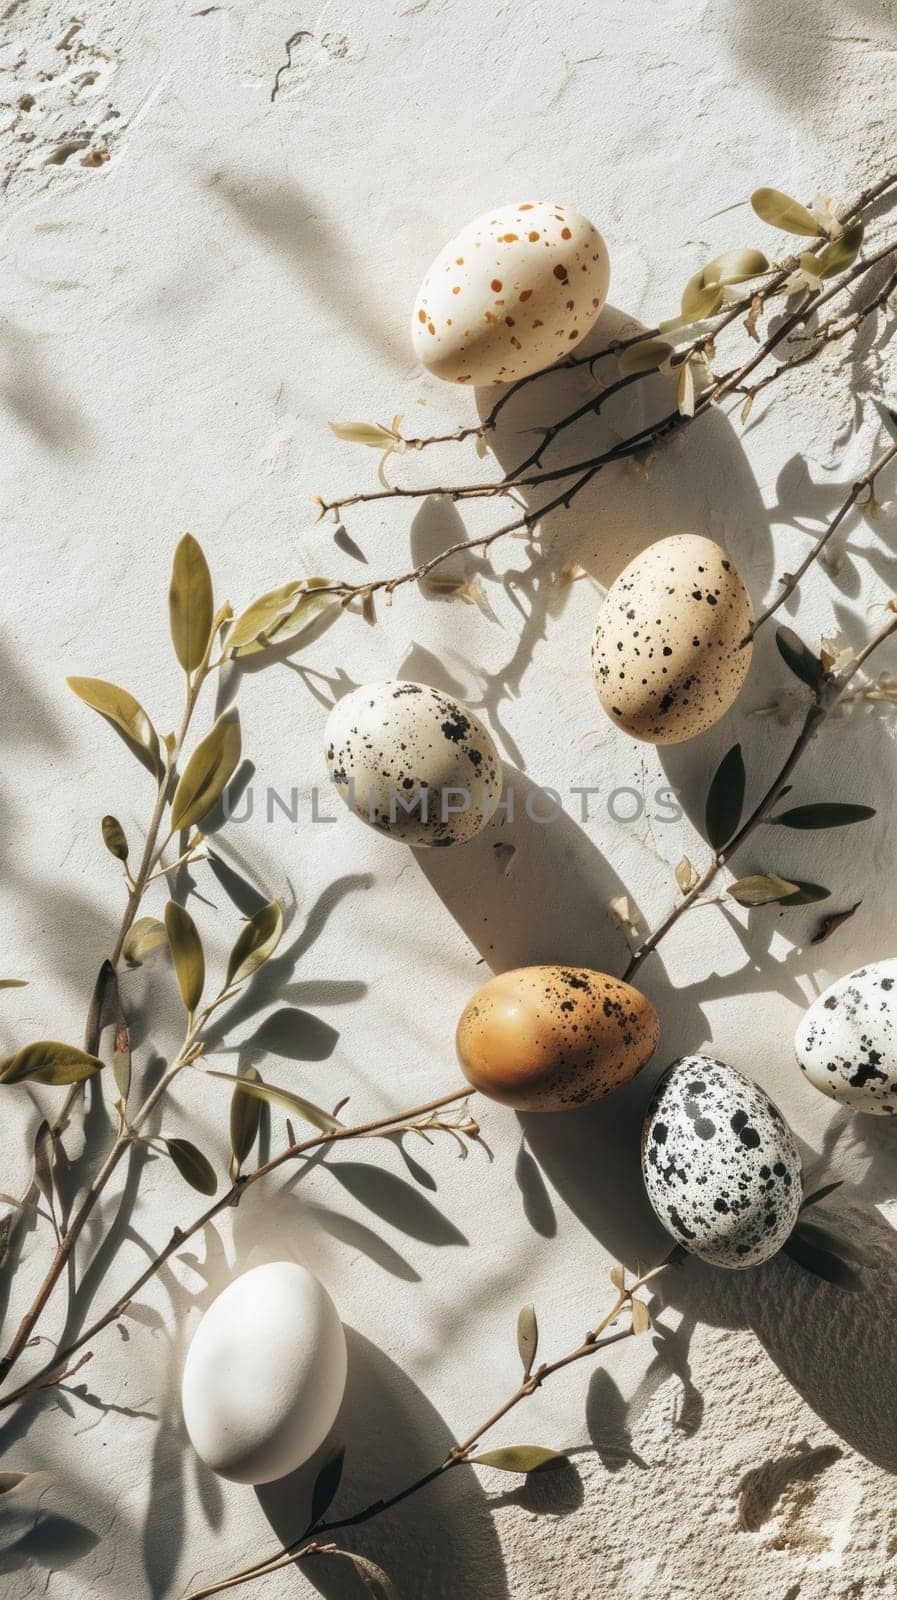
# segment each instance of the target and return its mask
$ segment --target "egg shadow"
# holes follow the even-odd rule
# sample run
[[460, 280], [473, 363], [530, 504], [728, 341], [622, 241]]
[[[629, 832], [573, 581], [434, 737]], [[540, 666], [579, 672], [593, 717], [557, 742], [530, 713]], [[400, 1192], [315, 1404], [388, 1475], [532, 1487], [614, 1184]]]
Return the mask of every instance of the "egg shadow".
[[[528, 547], [529, 568], [513, 574], [514, 595], [528, 610], [513, 661], [503, 671], [509, 693], [518, 686], [521, 670], [557, 601], [557, 575], [569, 562], [579, 566], [606, 590], [628, 563], [657, 540], [677, 534], [701, 534], [724, 546], [743, 576], [756, 605], [769, 591], [775, 574], [769, 517], [741, 440], [724, 411], [715, 406], [667, 438], [643, 459], [610, 463], [565, 506], [551, 511], [539, 525], [539, 542]], [[590, 335], [577, 347], [576, 356], [595, 357], [593, 365], [555, 367], [510, 396], [488, 436], [488, 444], [506, 474], [516, 470], [538, 445], [543, 430], [596, 398], [620, 378], [617, 357], [601, 354], [611, 344], [645, 331], [635, 318], [607, 305]], [[597, 415], [592, 410], [562, 431], [544, 451], [540, 467], [550, 471], [590, 459], [675, 412], [675, 388], [670, 378], [650, 373], [612, 396]], [[782, 664], [771, 638], [759, 635], [746, 692], [723, 722], [683, 747], [666, 747], [660, 758], [687, 814], [693, 821], [702, 813], [708, 778], [724, 751], [740, 736], [745, 707], [771, 698], [771, 684], [780, 680]], [[551, 500], [564, 485], [552, 482], [524, 489], [521, 494], [531, 510]], [[480, 418], [487, 417], [503, 391], [497, 387], [475, 392]], [[584, 694], [594, 695], [588, 656], [589, 639], [579, 646]]]
[[[634, 557], [658, 539], [681, 533], [701, 533], [726, 548], [749, 588], [755, 613], [776, 591], [787, 561], [774, 555], [773, 525], [795, 525], [807, 510], [807, 475], [796, 478], [797, 498], [780, 474], [778, 503], [766, 509], [738, 432], [722, 408], [713, 407], [664, 441], [646, 462], [619, 462], [604, 468], [568, 507], [553, 511], [542, 521], [539, 542], [527, 547], [528, 567], [506, 579], [526, 613], [514, 657], [486, 686], [482, 703], [493, 714], [503, 695], [516, 693], [534, 644], [558, 604], [556, 576], [564, 565], [574, 561], [606, 589]], [[776, 646], [774, 622], [758, 632], [746, 684], [729, 712], [705, 733], [685, 743], [656, 748], [659, 762], [686, 816], [701, 833], [707, 792], [712, 775], [726, 751], [740, 741], [747, 760], [747, 803], [758, 800], [790, 749], [809, 696], [784, 665]], [[867, 720], [858, 716], [824, 732], [803, 759], [790, 803], [826, 799], [880, 803], [881, 815], [864, 829], [863, 849], [883, 858], [888, 847], [883, 800], [895, 783], [892, 741], [876, 737]], [[616, 356], [608, 355], [590, 366], [556, 367], [510, 396], [487, 439], [505, 473], [515, 470], [538, 444], [543, 429], [583, 405], [620, 377]], [[659, 374], [640, 379], [561, 433], [545, 451], [542, 464], [548, 470], [588, 459], [669, 414], [676, 407], [671, 381]], [[766, 831], [750, 840], [738, 859], [739, 873], [773, 870], [826, 886], [833, 909], [858, 898], [852, 850], [846, 851], [825, 832]], [[613, 342], [643, 330], [637, 321], [607, 306], [576, 355], [597, 356]], [[875, 931], [860, 959], [880, 952], [889, 914], [885, 874], [870, 875], [864, 918]], [[802, 944], [817, 927], [819, 907], [789, 910], [783, 930]], [[868, 634], [868, 621], [840, 605], [834, 627], [856, 647]], [[754, 713], [790, 693], [796, 693], [792, 727]], [[560, 487], [555, 482], [523, 491], [529, 507], [546, 503]], [[487, 417], [503, 390], [493, 387], [476, 391], [479, 415]], [[583, 694], [593, 695], [587, 640], [580, 645]], [[801, 630], [794, 605], [776, 620]], [[635, 762], [642, 745], [630, 740]], [[895, 659], [882, 652], [882, 666]], [[862, 792], [854, 776], [863, 772]]]
[[[285, 1479], [256, 1489], [258, 1501], [278, 1539], [285, 1545], [299, 1537], [309, 1520], [312, 1491], [319, 1470], [336, 1448], [345, 1447], [345, 1463], [339, 1490], [328, 1515], [337, 1520], [403, 1488], [443, 1460], [456, 1440], [438, 1411], [411, 1378], [373, 1343], [351, 1327], [346, 1329], [349, 1355], [346, 1395], [330, 1437], [310, 1461]], [[332, 1537], [339, 1546], [359, 1552], [380, 1565], [406, 1599], [445, 1592], [446, 1574], [451, 1574], [451, 1593], [477, 1595], [478, 1600], [510, 1600], [499, 1540], [491, 1519], [489, 1503], [474, 1470], [462, 1468], [448, 1474], [392, 1510], [359, 1527], [339, 1530]], [[331, 1600], [359, 1600], [367, 1592], [349, 1561], [322, 1557], [303, 1561], [300, 1571], [317, 1592]]]
[[[608, 910], [611, 901], [628, 891], [616, 871], [568, 813], [546, 802], [546, 794], [531, 779], [506, 763], [504, 770], [504, 800], [513, 792], [513, 818], [499, 811], [476, 838], [450, 850], [413, 852], [418, 867], [490, 969], [495, 974], [521, 965], [571, 964], [617, 974], [625, 968], [629, 951], [622, 931]], [[556, 1191], [617, 1259], [627, 1261], [659, 1259], [671, 1247], [644, 1194], [640, 1170], [640, 1127], [656, 1078], [672, 1058], [705, 1042], [709, 1028], [696, 991], [673, 987], [659, 961], [654, 961], [641, 985], [661, 1017], [661, 1040], [653, 1061], [630, 1083], [594, 1105], [573, 1112], [522, 1114], [519, 1118], [526, 1147]], [[534, 1174], [527, 1174], [523, 1187], [524, 1211], [538, 1201], [544, 1220], [537, 1230], [550, 1237], [551, 1225], [545, 1218], [545, 1195], [533, 1193]]]

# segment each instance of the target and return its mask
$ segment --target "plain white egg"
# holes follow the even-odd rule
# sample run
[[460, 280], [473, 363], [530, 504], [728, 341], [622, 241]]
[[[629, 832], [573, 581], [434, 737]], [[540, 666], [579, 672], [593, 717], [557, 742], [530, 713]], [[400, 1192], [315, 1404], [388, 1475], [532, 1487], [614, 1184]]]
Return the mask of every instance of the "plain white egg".
[[233, 1280], [207, 1309], [190, 1344], [182, 1378], [182, 1408], [188, 1434], [199, 1456], [219, 1475], [238, 1482], [260, 1484], [281, 1478], [307, 1461], [327, 1436], [337, 1416], [345, 1388], [347, 1359], [345, 1335], [336, 1307], [321, 1283], [305, 1268], [289, 1261], [257, 1266]]

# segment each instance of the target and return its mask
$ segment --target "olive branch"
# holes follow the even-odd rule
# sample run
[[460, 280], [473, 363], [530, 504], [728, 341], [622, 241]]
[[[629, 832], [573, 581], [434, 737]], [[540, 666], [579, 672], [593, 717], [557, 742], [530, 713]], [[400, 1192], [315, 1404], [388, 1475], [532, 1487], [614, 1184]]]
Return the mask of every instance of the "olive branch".
[[[122, 1295], [24, 1383], [0, 1396], [0, 1410], [61, 1384], [92, 1356], [85, 1348], [113, 1323], [173, 1254], [272, 1170], [343, 1139], [448, 1133], [462, 1148], [483, 1141], [467, 1103], [474, 1091], [464, 1085], [408, 1110], [351, 1125], [288, 1090], [263, 1082], [253, 1067], [235, 1077], [207, 1065], [207, 1024], [252, 979], [276, 949], [284, 927], [280, 905], [269, 901], [237, 933], [222, 987], [205, 1003], [205, 959], [200, 932], [186, 908], [171, 897], [161, 919], [140, 915], [150, 886], [205, 858], [203, 832], [242, 759], [237, 710], [226, 711], [187, 753], [203, 685], [220, 667], [297, 638], [334, 604], [374, 620], [374, 596], [419, 580], [462, 550], [483, 549], [516, 530], [530, 532], [553, 510], [566, 507], [608, 464], [644, 457], [715, 406], [734, 398], [745, 421], [759, 393], [887, 308], [897, 282], [897, 240], [868, 244], [866, 230], [877, 203], [897, 185], [897, 171], [870, 186], [839, 214], [810, 211], [775, 190], [756, 191], [753, 208], [762, 219], [807, 240], [803, 249], [775, 264], [757, 250], [729, 251], [688, 281], [678, 316], [592, 355], [569, 357], [560, 366], [589, 368], [616, 357], [619, 374], [572, 412], [543, 428], [533, 449], [497, 482], [394, 486], [317, 503], [323, 516], [375, 501], [443, 495], [453, 500], [512, 497], [544, 486], [549, 498], [479, 537], [460, 541], [411, 571], [357, 585], [323, 578], [299, 578], [259, 597], [235, 617], [230, 605], [215, 607], [211, 576], [198, 541], [186, 534], [175, 554], [169, 597], [171, 637], [184, 677], [184, 708], [178, 731], [161, 736], [129, 691], [94, 677], [69, 679], [73, 692], [108, 723], [152, 778], [155, 796], [136, 868], [122, 824], [109, 815], [101, 823], [102, 842], [121, 867], [126, 899], [115, 943], [99, 974], [87, 1016], [83, 1050], [52, 1040], [27, 1045], [0, 1062], [0, 1085], [34, 1082], [68, 1087], [61, 1111], [37, 1131], [32, 1182], [0, 1226], [0, 1257], [8, 1247], [14, 1222], [41, 1196], [49, 1206], [57, 1246], [39, 1288], [0, 1361], [2, 1384], [28, 1346], [84, 1229], [116, 1168], [135, 1145], [152, 1140], [188, 1184], [214, 1201], [172, 1237]], [[624, 976], [629, 978], [715, 882], [739, 847], [763, 824], [817, 828], [861, 821], [872, 810], [838, 802], [776, 810], [800, 761], [825, 719], [841, 704], [874, 688], [856, 681], [872, 656], [897, 629], [897, 600], [891, 599], [888, 620], [847, 663], [814, 654], [789, 628], [776, 631], [780, 655], [811, 695], [799, 734], [761, 799], [743, 821], [746, 775], [741, 749], [729, 750], [709, 786], [704, 828], [712, 856], [702, 871], [676, 869], [681, 897], [657, 928], [633, 949]], [[190, 1595], [195, 1600], [315, 1554], [351, 1559], [373, 1592], [394, 1596], [389, 1578], [364, 1557], [338, 1548], [327, 1535], [369, 1521], [462, 1463], [526, 1472], [549, 1464], [555, 1453], [531, 1445], [473, 1454], [485, 1433], [558, 1371], [651, 1327], [651, 1313], [639, 1293], [669, 1261], [628, 1280], [622, 1267], [614, 1268], [615, 1302], [594, 1328], [568, 1354], [535, 1367], [539, 1331], [531, 1307], [523, 1310], [517, 1335], [524, 1375], [514, 1392], [436, 1467], [394, 1495], [329, 1523], [324, 1518], [339, 1486], [339, 1467], [327, 1463], [315, 1488], [310, 1526], [284, 1551]], [[138, 965], [162, 945], [169, 949], [185, 1012], [183, 1041], [154, 1089], [132, 1110], [130, 1038], [118, 983], [119, 964]], [[192, 1143], [146, 1132], [175, 1076], [188, 1069], [228, 1083], [231, 1090], [231, 1183], [219, 1197], [215, 1169]], [[52, 1166], [87, 1082], [106, 1070], [116, 1082], [119, 1129], [70, 1218], [56, 1217]], [[567, 465], [546, 468], [543, 459], [559, 436], [583, 417], [597, 415], [622, 391], [659, 372], [675, 384], [675, 404], [661, 418], [610, 448]], [[404, 436], [399, 425], [351, 424], [336, 430], [389, 456], [473, 440], [482, 454], [509, 399], [545, 374], [535, 373], [507, 387], [480, 424], [425, 438]], [[781, 578], [778, 596], [758, 615], [743, 645], [777, 612], [853, 508], [875, 504], [876, 482], [897, 456], [897, 444], [888, 446], [857, 481], [796, 571]], [[265, 1100], [317, 1128], [315, 1135], [297, 1140], [288, 1114], [289, 1143], [274, 1158], [246, 1172]], [[744, 905], [807, 903], [819, 888], [767, 873], [736, 881], [725, 892]], [[717, 371], [718, 340], [739, 320], [758, 347], [747, 360]], [[824, 1244], [795, 1257], [839, 1281]], [[763, 338], [757, 329], [764, 312], [781, 299], [785, 312]], [[869, 290], [875, 270], [884, 269], [884, 282]], [[784, 358], [762, 371], [776, 351]]]

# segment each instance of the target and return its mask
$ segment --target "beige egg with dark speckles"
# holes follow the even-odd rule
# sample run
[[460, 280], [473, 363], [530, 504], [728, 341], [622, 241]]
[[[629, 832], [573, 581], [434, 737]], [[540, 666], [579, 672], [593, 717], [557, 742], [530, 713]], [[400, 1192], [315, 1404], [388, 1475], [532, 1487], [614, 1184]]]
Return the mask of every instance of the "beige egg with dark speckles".
[[601, 610], [590, 656], [599, 699], [613, 721], [632, 736], [661, 746], [690, 739], [710, 728], [729, 710], [744, 682], [752, 657], [752, 643], [746, 643], [752, 623], [750, 598], [735, 565], [717, 544], [699, 535], [677, 535], [656, 542], [631, 562], [610, 587]]
[[494, 976], [474, 994], [461, 1016], [457, 1031], [457, 1048], [463, 1071], [474, 1087], [491, 1098], [519, 1110], [548, 1111], [569, 1109], [593, 1102], [633, 1078], [652, 1056], [659, 1038], [659, 1020], [651, 1003], [630, 985], [611, 976], [586, 968], [543, 965], [516, 969]]
[[455, 236], [436, 258], [423, 281], [412, 313], [411, 336], [416, 355], [428, 370], [444, 380], [475, 385], [506, 383], [548, 367], [576, 348], [592, 327], [607, 297], [610, 260], [602, 237], [585, 217], [567, 207], [545, 202], [526, 201], [484, 213]]

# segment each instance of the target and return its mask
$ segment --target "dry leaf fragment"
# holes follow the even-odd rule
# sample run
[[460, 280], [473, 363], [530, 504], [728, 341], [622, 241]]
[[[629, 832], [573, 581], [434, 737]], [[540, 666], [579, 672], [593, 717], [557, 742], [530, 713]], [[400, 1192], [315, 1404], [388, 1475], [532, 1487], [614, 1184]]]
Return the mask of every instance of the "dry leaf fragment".
[[632, 1330], [635, 1335], [640, 1335], [650, 1331], [652, 1324], [650, 1313], [646, 1304], [640, 1300], [634, 1298], [631, 1304]]
[[638, 916], [627, 895], [623, 894], [611, 900], [608, 905], [608, 910], [612, 918], [633, 938], [638, 938]]
[[816, 945], [824, 942], [842, 926], [853, 917], [863, 901], [858, 901], [846, 910], [828, 915], [821, 920], [815, 933], [812, 937], [810, 943]]
[[677, 884], [683, 894], [687, 894], [694, 888], [698, 881], [698, 874], [693, 864], [687, 856], [683, 856], [675, 868], [675, 876]]

